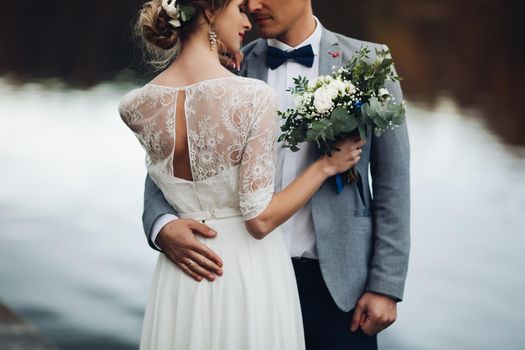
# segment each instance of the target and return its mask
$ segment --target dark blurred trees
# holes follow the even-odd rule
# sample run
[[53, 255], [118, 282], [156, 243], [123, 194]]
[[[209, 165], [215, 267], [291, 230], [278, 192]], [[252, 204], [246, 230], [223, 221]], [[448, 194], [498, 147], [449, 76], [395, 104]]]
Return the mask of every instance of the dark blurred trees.
[[102, 80], [112, 79], [133, 61], [131, 22], [143, 1], [139, 0], [110, 0], [68, 1], [64, 0], [26, 1], [8, 0], [0, 13], [0, 74], [11, 74], [17, 79], [27, 79], [57, 77], [75, 85], [88, 86], [96, 84]]
[[[404, 77], [403, 86], [408, 98], [432, 105], [441, 95], [451, 96], [462, 108], [481, 108], [489, 124], [510, 144], [525, 144], [525, 123], [521, 109], [521, 98], [525, 93], [525, 38], [525, 2], [521, 0], [371, 0], [364, 1], [345, 0], [313, 0], [315, 12], [326, 27], [349, 36], [365, 40], [386, 43], [392, 50], [399, 73]], [[57, 77], [70, 84], [89, 87], [103, 80], [122, 79], [137, 79], [136, 70], [142, 78], [141, 56], [132, 39], [131, 25], [143, 0], [92, 0], [84, 2], [59, 0], [33, 1], [6, 0], [0, 12], [0, 74], [16, 81], [53, 77]]]
[[520, 97], [525, 95], [525, 2], [521, 0], [506, 0], [502, 1], [484, 0], [397, 0], [393, 1], [369, 0], [364, 2], [344, 1], [340, 8], [327, 6], [319, 0], [317, 12], [323, 18], [341, 18], [341, 13], [350, 14], [347, 20], [334, 21], [333, 26], [335, 30], [351, 36], [355, 32], [359, 37], [388, 44], [393, 52], [398, 72], [404, 77], [403, 86], [405, 93], [412, 99], [432, 104], [442, 95], [451, 96], [462, 108], [481, 108], [490, 126], [510, 144], [525, 144], [525, 120], [523, 116]]

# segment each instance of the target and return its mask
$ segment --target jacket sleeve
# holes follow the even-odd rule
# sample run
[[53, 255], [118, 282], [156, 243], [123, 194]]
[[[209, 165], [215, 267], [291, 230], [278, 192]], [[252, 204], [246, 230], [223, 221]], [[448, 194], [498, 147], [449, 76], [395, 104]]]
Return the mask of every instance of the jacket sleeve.
[[166, 200], [162, 192], [152, 180], [148, 174], [145, 181], [144, 200], [144, 205], [142, 218], [144, 231], [148, 242], [152, 249], [159, 250], [152, 240], [152, 230], [156, 220], [165, 214], [170, 214], [177, 215], [175, 211]]
[[[398, 301], [402, 301], [404, 288], [408, 267], [410, 243], [410, 152], [407, 127], [406, 123], [392, 130], [387, 131], [380, 137], [372, 136], [370, 168], [372, 179], [373, 200], [372, 205], [374, 233], [374, 243], [366, 290], [387, 295]], [[402, 103], [403, 95], [399, 82], [388, 82], [385, 86], [395, 98], [398, 103]]]

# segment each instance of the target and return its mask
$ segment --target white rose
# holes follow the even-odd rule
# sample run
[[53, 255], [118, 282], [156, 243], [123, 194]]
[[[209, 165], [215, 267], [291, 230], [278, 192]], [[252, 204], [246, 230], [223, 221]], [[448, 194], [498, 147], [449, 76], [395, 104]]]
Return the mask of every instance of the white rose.
[[347, 87], [345, 83], [339, 80], [333, 80], [328, 86], [329, 90], [331, 90], [332, 94], [332, 98], [336, 98], [340, 92], [341, 93], [344, 94], [346, 90]]
[[322, 114], [327, 112], [332, 108], [333, 104], [332, 99], [328, 90], [326, 86], [323, 86], [314, 92], [314, 106], [318, 112]]
[[319, 80], [319, 78], [317, 78], [310, 80], [308, 83], [308, 89], [311, 90], [315, 89], [317, 87], [317, 83]]
[[390, 58], [390, 59], [392, 58], [389, 47], [388, 46], [383, 44], [382, 47], [383, 51], [389, 51], [389, 53], [386, 57], [386, 58]]
[[294, 100], [294, 104], [296, 108], [296, 109], [300, 109], [303, 105], [303, 96], [301, 95], [297, 95]]
[[346, 82], [345, 83], [346, 91], [351, 95], [355, 94], [356, 92], [356, 88], [352, 82], [348, 81]]
[[379, 89], [378, 93], [379, 97], [384, 97], [386, 95], [390, 96], [390, 95], [389, 91], [385, 88], [380, 88], [382, 89]]
[[330, 98], [331, 99], [333, 100], [334, 99], [338, 96], [339, 92], [339, 89], [335, 86], [331, 84], [326, 87], [326, 92]]
[[172, 19], [174, 20], [170, 20], [169, 22], [173, 27], [177, 28], [181, 26], [181, 22], [177, 19]]
[[322, 77], [324, 82], [327, 83], [329, 83], [333, 81], [333, 79], [330, 75], [326, 75]]
[[176, 0], [163, 0], [162, 3], [162, 7], [167, 13], [171, 18], [176, 19], [178, 18], [178, 10], [176, 4]]

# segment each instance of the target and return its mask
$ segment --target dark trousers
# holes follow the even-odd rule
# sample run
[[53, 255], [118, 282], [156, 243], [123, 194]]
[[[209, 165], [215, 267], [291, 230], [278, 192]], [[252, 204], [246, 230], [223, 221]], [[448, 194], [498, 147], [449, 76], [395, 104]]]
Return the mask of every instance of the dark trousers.
[[303, 258], [299, 259], [292, 259], [298, 286], [301, 305], [307, 350], [377, 350], [377, 336], [367, 336], [360, 330], [353, 332], [350, 331], [352, 312], [344, 312], [338, 308], [330, 294], [322, 277], [318, 260], [308, 259]]

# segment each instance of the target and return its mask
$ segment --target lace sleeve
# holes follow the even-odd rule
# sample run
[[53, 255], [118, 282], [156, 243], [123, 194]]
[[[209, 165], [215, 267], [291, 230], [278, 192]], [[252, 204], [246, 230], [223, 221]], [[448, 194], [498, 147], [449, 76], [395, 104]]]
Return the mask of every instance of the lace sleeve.
[[245, 149], [242, 158], [240, 166], [239, 181], [240, 208], [245, 220], [249, 220], [255, 218], [267, 207], [271, 200], [274, 192], [274, 177], [276, 156], [277, 134], [279, 125], [277, 113], [278, 107], [278, 102], [276, 94], [267, 87], [263, 93], [256, 94], [253, 98], [253, 109], [250, 114], [251, 122]]
[[143, 117], [138, 108], [142, 102], [140, 97], [139, 88], [131, 91], [123, 97], [119, 104], [118, 109], [120, 116], [122, 120], [131, 130], [135, 132], [137, 127], [137, 122], [143, 118]]
[[146, 152], [146, 163], [152, 162], [164, 164], [172, 155], [174, 147], [174, 132], [175, 128], [174, 109], [176, 105], [177, 94], [167, 90], [159, 91], [147, 86], [143, 88], [134, 90], [125, 95], [119, 105], [119, 111], [121, 118], [124, 122], [133, 132]]

